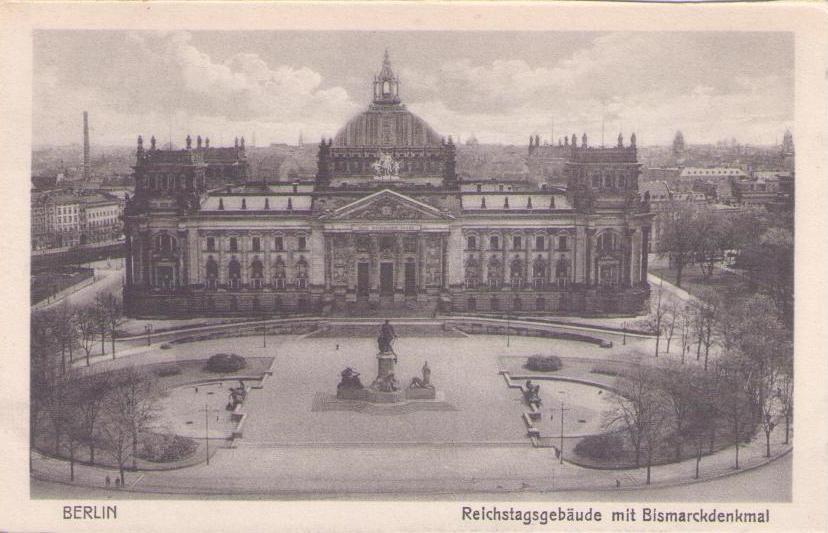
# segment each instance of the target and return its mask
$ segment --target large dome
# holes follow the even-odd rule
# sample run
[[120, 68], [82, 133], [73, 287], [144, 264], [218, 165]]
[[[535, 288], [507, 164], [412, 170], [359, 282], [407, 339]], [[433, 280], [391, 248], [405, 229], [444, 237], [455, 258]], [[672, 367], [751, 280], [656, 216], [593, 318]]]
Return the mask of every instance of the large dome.
[[402, 104], [388, 105], [375, 105], [351, 119], [336, 135], [334, 139], [334, 145], [344, 147], [410, 147], [437, 146], [441, 144], [442, 139], [426, 122], [409, 111]]
[[386, 50], [381, 70], [373, 79], [373, 102], [368, 109], [350, 120], [335, 136], [333, 145], [341, 147], [414, 147], [437, 146], [441, 144], [442, 139], [427, 123], [409, 111], [400, 102], [400, 81], [392, 69], [387, 50]]

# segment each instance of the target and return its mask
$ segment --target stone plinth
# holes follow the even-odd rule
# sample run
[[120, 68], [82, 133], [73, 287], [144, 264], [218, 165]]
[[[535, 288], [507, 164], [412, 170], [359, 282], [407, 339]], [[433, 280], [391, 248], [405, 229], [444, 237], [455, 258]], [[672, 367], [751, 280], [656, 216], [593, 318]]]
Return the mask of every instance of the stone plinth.
[[351, 388], [343, 387], [337, 389], [337, 398], [343, 400], [367, 400], [368, 396], [368, 389], [362, 388]]
[[393, 374], [395, 370], [395, 363], [396, 355], [391, 352], [381, 352], [377, 354], [378, 368], [377, 380], [383, 379], [390, 374]]
[[436, 388], [410, 388], [405, 391], [405, 398], [408, 400], [434, 400], [436, 397]]
[[367, 394], [366, 401], [373, 403], [396, 403], [404, 401], [406, 397], [405, 391], [400, 390], [389, 392], [385, 392], [372, 389], [366, 389]]

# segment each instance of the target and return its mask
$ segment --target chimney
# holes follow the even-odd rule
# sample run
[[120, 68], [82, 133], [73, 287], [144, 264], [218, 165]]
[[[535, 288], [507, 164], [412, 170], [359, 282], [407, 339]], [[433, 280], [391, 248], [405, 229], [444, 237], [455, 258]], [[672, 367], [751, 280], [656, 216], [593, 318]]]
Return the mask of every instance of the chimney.
[[90, 176], [90, 147], [89, 142], [88, 119], [88, 112], [84, 110], [83, 115], [83, 180], [88, 183]]

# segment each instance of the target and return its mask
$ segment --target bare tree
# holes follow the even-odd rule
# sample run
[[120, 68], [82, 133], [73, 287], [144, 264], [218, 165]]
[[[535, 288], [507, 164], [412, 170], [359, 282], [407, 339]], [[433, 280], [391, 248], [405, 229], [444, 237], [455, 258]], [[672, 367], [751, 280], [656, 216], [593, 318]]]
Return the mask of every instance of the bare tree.
[[674, 454], [676, 462], [681, 459], [683, 442], [687, 435], [687, 431], [698, 405], [699, 399], [694, 385], [696, 369], [675, 364], [669, 364], [658, 369], [658, 380], [657, 384], [661, 391], [665, 401], [664, 406], [670, 413], [670, 422], [672, 426], [672, 439], [674, 447]]
[[115, 342], [117, 333], [117, 328], [124, 322], [122, 303], [111, 294], [105, 295], [99, 294], [96, 299], [96, 307], [98, 311], [100, 320], [99, 327], [102, 327], [105, 332], [102, 336], [108, 334], [111, 342], [112, 356], [115, 360], [116, 352], [116, 346]]
[[100, 420], [111, 385], [110, 377], [108, 373], [89, 376], [78, 380], [76, 387], [76, 395], [78, 426], [82, 441], [88, 446], [90, 462], [94, 464], [96, 447], [98, 438], [98, 427]]
[[120, 418], [131, 438], [133, 467], [136, 466], [139, 436], [149, 428], [152, 421], [157, 417], [157, 392], [155, 388], [155, 383], [150, 374], [146, 374], [132, 367], [128, 367], [117, 372], [113, 377], [113, 391], [115, 398], [115, 404], [119, 407]]
[[676, 331], [676, 327], [680, 320], [679, 313], [679, 304], [675, 300], [669, 307], [666, 316], [666, 322], [665, 333], [667, 342], [666, 353], [670, 353], [670, 348], [672, 340]]
[[633, 448], [636, 468], [641, 466], [642, 452], [645, 456], [647, 469], [647, 484], [651, 479], [651, 468], [655, 452], [662, 442], [664, 426], [666, 419], [662, 396], [657, 383], [657, 376], [652, 368], [642, 364], [636, 364], [629, 373], [617, 380], [614, 393], [608, 399], [613, 405], [605, 415], [604, 428], [623, 431], [628, 437]]
[[686, 355], [692, 342], [693, 328], [693, 317], [691, 312], [689, 306], [685, 305], [678, 310], [679, 318], [679, 326], [681, 345], [682, 348], [681, 361], [683, 365], [686, 359]]
[[78, 310], [77, 315], [77, 327], [79, 334], [80, 345], [85, 354], [86, 360], [86, 365], [90, 366], [90, 357], [96, 338], [98, 321], [95, 316], [94, 309], [90, 307], [86, 307]]
[[660, 255], [669, 257], [671, 267], [676, 269], [676, 286], [681, 287], [683, 269], [692, 262], [694, 253], [697, 247], [695, 242], [697, 236], [696, 221], [696, 208], [683, 202], [672, 201], [668, 208], [667, 215], [664, 219], [663, 232], [659, 240], [662, 251]]
[[655, 309], [651, 313], [650, 322], [650, 328], [656, 334], [655, 357], [658, 358], [661, 337], [663, 330], [663, 322], [668, 309], [663, 301], [663, 280], [659, 285], [657, 292], [657, 297]]

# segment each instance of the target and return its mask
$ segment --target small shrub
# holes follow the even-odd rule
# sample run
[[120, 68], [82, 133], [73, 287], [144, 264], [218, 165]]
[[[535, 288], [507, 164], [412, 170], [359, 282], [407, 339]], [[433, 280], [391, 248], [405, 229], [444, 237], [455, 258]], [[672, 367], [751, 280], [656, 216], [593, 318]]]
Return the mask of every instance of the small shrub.
[[535, 371], [558, 371], [562, 366], [560, 358], [552, 355], [548, 356], [536, 355], [531, 355], [525, 365], [527, 369]]
[[616, 377], [623, 375], [623, 371], [618, 367], [604, 364], [597, 364], [591, 369], [591, 373], [599, 374]]
[[167, 377], [181, 374], [183, 370], [179, 367], [174, 365], [169, 365], [171, 366], [166, 366], [159, 368], [155, 370], [155, 374], [160, 377]]
[[145, 460], [155, 462], [170, 462], [184, 459], [192, 455], [197, 448], [197, 443], [193, 439], [173, 434], [160, 434], [150, 433], [143, 436], [138, 453], [138, 457]]
[[578, 455], [595, 460], [606, 461], [610, 461], [620, 459], [624, 454], [622, 437], [614, 432], [609, 434], [593, 435], [583, 438], [575, 447], [575, 451]]
[[235, 372], [246, 367], [246, 360], [242, 357], [236, 354], [229, 354], [221, 353], [211, 356], [204, 367], [207, 371], [219, 373], [226, 373]]

